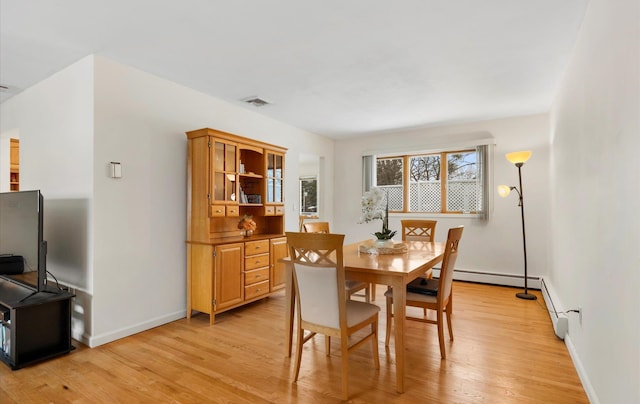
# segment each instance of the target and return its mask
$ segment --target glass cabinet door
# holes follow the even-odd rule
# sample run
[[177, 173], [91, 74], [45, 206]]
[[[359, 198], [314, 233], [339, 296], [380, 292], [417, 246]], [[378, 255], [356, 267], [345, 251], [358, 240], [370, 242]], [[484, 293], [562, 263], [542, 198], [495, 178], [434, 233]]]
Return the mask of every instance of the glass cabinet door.
[[267, 202], [274, 203], [284, 203], [284, 191], [283, 187], [284, 181], [284, 157], [282, 154], [273, 152], [267, 152]]
[[213, 201], [236, 201], [236, 187], [237, 181], [236, 154], [237, 148], [235, 144], [218, 141], [214, 141], [212, 148], [213, 158], [213, 182], [212, 186], [213, 190]]

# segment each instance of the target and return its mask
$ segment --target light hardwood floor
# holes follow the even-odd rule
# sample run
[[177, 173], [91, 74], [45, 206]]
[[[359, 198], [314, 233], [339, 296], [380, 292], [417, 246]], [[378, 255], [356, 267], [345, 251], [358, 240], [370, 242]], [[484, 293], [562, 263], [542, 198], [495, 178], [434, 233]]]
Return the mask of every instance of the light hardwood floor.
[[[296, 386], [291, 383], [292, 360], [284, 357], [283, 338], [284, 295], [277, 295], [218, 316], [214, 326], [209, 326], [208, 316], [196, 315], [190, 320], [184, 319], [92, 349], [79, 345], [71, 354], [16, 371], [0, 363], [0, 403], [138, 403], [142, 402], [221, 403], [340, 403], [340, 374], [339, 341], [332, 339], [332, 356], [327, 358], [324, 353], [324, 339], [318, 336], [304, 348], [300, 378]], [[447, 360], [440, 360], [436, 326], [408, 321], [407, 330], [407, 377], [405, 394], [396, 394], [393, 342], [390, 351], [384, 348], [385, 321], [383, 287], [379, 287], [375, 303], [381, 306], [379, 347], [381, 367], [378, 372], [373, 368], [370, 348], [362, 347], [350, 355], [350, 399], [355, 403], [589, 403], [564, 344], [555, 337], [543, 300], [529, 301], [517, 299], [514, 294], [518, 289], [456, 282], [454, 286], [453, 342], [447, 342]]]

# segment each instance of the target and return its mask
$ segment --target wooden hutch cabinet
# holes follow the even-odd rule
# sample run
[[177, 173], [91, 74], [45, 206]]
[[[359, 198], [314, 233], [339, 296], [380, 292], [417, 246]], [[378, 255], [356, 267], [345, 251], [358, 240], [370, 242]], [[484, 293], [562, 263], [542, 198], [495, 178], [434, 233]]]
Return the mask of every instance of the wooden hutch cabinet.
[[[261, 299], [284, 288], [284, 265], [278, 261], [288, 255], [284, 233], [284, 169], [286, 148], [277, 146], [212, 129], [207, 128], [187, 132], [188, 146], [187, 171], [188, 176], [187, 205], [187, 318], [191, 317], [193, 311], [210, 314], [210, 324], [214, 323], [215, 314]], [[256, 229], [251, 236], [246, 237], [243, 230], [238, 229], [239, 220], [245, 215], [250, 215], [256, 223]]]

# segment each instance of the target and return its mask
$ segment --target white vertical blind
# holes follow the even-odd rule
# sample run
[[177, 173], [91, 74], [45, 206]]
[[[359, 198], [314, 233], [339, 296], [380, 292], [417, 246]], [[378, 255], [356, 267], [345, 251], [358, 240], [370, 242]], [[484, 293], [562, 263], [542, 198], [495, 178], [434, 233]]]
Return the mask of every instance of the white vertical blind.
[[481, 220], [489, 220], [490, 200], [491, 191], [489, 178], [490, 178], [488, 165], [490, 160], [489, 157], [490, 145], [478, 145], [476, 146], [478, 169], [478, 175], [476, 179], [476, 185], [481, 195], [481, 200], [477, 209], [477, 218]]
[[362, 190], [363, 194], [371, 190], [376, 184], [376, 155], [366, 155], [362, 157]]

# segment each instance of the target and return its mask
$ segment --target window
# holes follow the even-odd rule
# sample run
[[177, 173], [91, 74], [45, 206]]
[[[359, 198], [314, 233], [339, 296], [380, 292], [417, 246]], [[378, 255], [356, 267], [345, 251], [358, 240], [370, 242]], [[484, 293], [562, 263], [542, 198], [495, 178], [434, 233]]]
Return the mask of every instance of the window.
[[448, 213], [452, 214], [471, 213], [486, 215], [487, 197], [486, 186], [486, 166], [488, 146], [480, 146], [473, 148], [464, 148], [457, 150], [450, 150], [379, 157], [375, 159], [375, 176], [372, 180], [372, 184], [386, 191], [389, 201], [389, 210], [393, 212], [414, 213]]
[[318, 211], [317, 196], [318, 198], [317, 187], [317, 177], [300, 177], [300, 214], [308, 214], [317, 213]]

